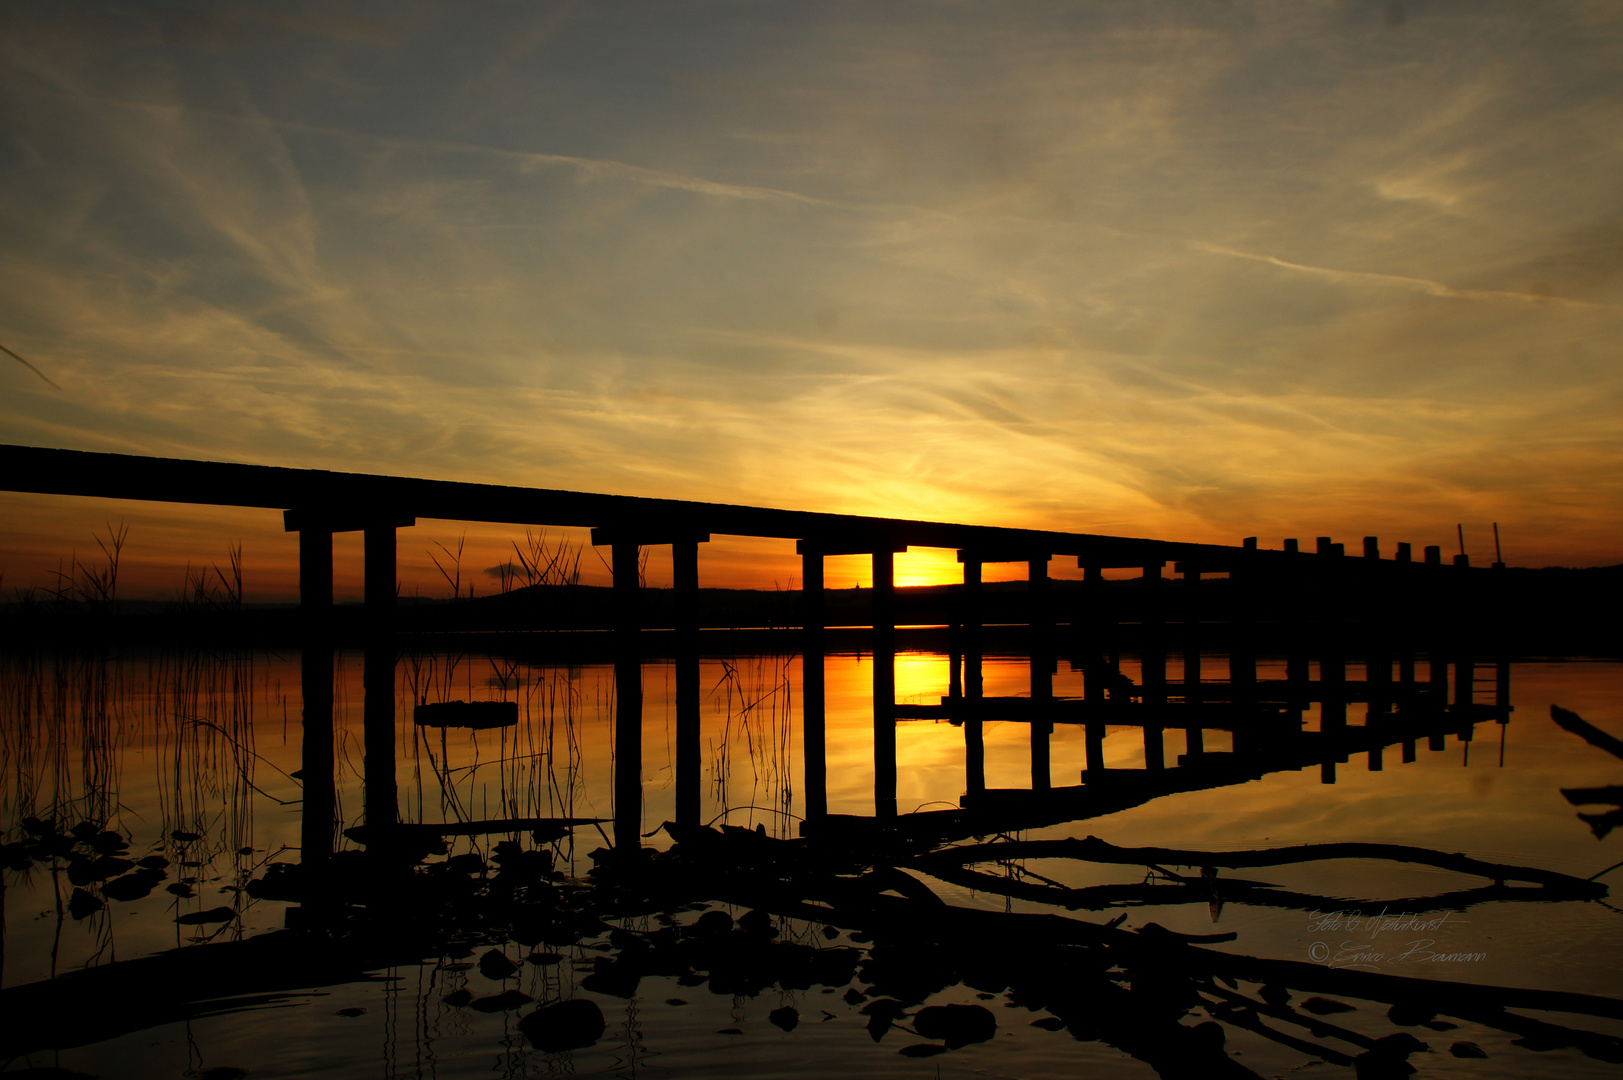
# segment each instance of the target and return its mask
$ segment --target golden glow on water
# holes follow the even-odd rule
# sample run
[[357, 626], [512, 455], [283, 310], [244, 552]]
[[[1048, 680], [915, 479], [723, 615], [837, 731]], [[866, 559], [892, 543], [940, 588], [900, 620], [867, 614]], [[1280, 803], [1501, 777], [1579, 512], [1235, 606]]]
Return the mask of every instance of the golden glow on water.
[[[62, 705], [23, 723], [8, 711], [2, 810], [9, 822], [46, 804], [112, 807], [142, 849], [181, 827], [205, 834], [193, 852], [208, 888], [189, 900], [140, 901], [115, 910], [119, 958], [174, 946], [173, 914], [238, 903], [244, 935], [280, 929], [282, 908], [219, 893], [260, 860], [296, 858], [299, 746], [298, 659], [258, 655], [240, 670], [223, 665], [199, 682], [190, 664], [142, 660], [108, 665], [105, 704], [118, 723], [99, 728], [86, 704], [97, 699], [96, 666], [34, 670], [46, 699], [62, 693]], [[1173, 795], [1122, 812], [1031, 831], [1030, 837], [1097, 835], [1113, 843], [1218, 850], [1346, 840], [1385, 840], [1556, 869], [1585, 878], [1613, 862], [1560, 796], [1560, 788], [1616, 783], [1616, 762], [1547, 722], [1550, 703], [1573, 707], [1607, 731], [1623, 726], [1619, 664], [1516, 664], [1512, 682], [1517, 705], [1499, 767], [1498, 726], [1483, 723], [1470, 747], [1454, 738], [1405, 766], [1394, 748], [1378, 773], [1357, 753], [1324, 786], [1316, 768], [1277, 773], [1243, 784]], [[417, 655], [401, 663], [396, 733], [398, 800], [404, 819], [428, 821], [541, 814], [607, 818], [613, 814], [613, 668], [529, 666], [466, 656]], [[801, 666], [785, 657], [736, 657], [702, 662], [702, 817], [793, 837], [804, 809]], [[1456, 932], [1458, 946], [1487, 954], [1470, 971], [1414, 972], [1419, 975], [1607, 994], [1614, 986], [1619, 942], [1602, 906], [1489, 904], [1473, 906]], [[840, 655], [826, 659], [829, 810], [861, 816], [873, 813], [872, 656]], [[896, 724], [898, 808], [903, 812], [956, 807], [966, 787], [963, 729], [942, 721]], [[1183, 933], [1239, 932], [1231, 949], [1301, 959], [1305, 946], [1302, 912], [1234, 902], [1214, 917], [1207, 904], [1162, 904], [1128, 909], [1133, 926], [1153, 921]], [[47, 922], [17, 918], [7, 928], [5, 980], [8, 986], [102, 959], [112, 921], [68, 922], [51, 934]], [[1429, 895], [1454, 885], [1450, 877], [1368, 861], [1270, 869], [1265, 879], [1312, 896], [1376, 898]], [[672, 666], [653, 662], [643, 666], [643, 831], [674, 816], [674, 704]], [[345, 826], [361, 821], [361, 662], [345, 653], [337, 666], [334, 743], [340, 811]], [[417, 728], [409, 712], [411, 697], [512, 700], [521, 704], [517, 727], [477, 732]], [[984, 731], [988, 787], [1030, 787], [1030, 728], [1023, 724], [987, 723]], [[898, 699], [928, 701], [946, 692], [948, 667], [941, 655], [905, 652], [896, 659]], [[1070, 885], [1137, 883], [1144, 868], [1048, 860], [1028, 860], [1024, 869]], [[1053, 784], [1076, 785], [1083, 760], [1083, 729], [1059, 724], [1052, 737]], [[1028, 693], [1031, 666], [1024, 657], [994, 657], [985, 663], [985, 690], [990, 697]], [[1106, 764], [1124, 772], [1143, 768], [1142, 729], [1118, 725], [1105, 738]], [[51, 911], [50, 875], [8, 881], [8, 911]], [[926, 878], [926, 883], [950, 904], [1052, 910]], [[581, 874], [604, 839], [587, 826], [563, 850], [566, 868]], [[1053, 684], [1062, 696], [1081, 691], [1080, 677], [1062, 662]], [[1168, 767], [1185, 748], [1181, 731], [1166, 730]], [[1231, 749], [1224, 734], [1207, 732], [1208, 751]], [[1060, 1063], [1030, 1075], [1068, 1075]], [[1208, 674], [1220, 673], [1222, 658], [1207, 657]], [[192, 720], [222, 723], [232, 738]], [[0, 709], [14, 710], [21, 698], [7, 694]]]

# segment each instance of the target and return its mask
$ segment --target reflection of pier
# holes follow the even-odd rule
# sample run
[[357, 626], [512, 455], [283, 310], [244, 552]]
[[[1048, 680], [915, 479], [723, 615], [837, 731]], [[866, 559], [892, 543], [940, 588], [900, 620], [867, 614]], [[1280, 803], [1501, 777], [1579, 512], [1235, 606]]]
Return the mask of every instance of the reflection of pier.
[[[0, 468], [10, 491], [281, 509], [287, 530], [298, 532], [304, 631], [305, 859], [316, 863], [334, 842], [333, 795], [314, 779], [332, 776], [332, 536], [345, 530], [364, 533], [366, 630], [365, 821], [372, 831], [396, 822], [394, 707], [396, 534], [420, 518], [593, 528], [593, 541], [612, 549], [616, 638], [616, 843], [634, 848], [642, 828], [639, 549], [670, 544], [676, 571], [677, 818], [691, 824], [699, 815], [698, 549], [715, 534], [795, 540], [803, 564], [805, 805], [812, 830], [828, 820], [824, 747], [825, 558], [860, 554], [871, 558], [875, 817], [897, 817], [897, 721], [929, 716], [959, 723], [965, 737], [966, 808], [1023, 808], [1060, 819], [1178, 791], [1235, 783], [1277, 769], [1319, 765], [1326, 780], [1355, 752], [1379, 769], [1390, 746], [1412, 761], [1420, 738], [1436, 749], [1449, 735], [1468, 740], [1478, 719], [1508, 719], [1508, 667], [1485, 628], [1493, 573], [1471, 569], [1462, 554], [1445, 566], [1436, 547], [1416, 561], [1406, 543], [1385, 558], [1375, 537], [1364, 538], [1361, 558], [1323, 537], [1309, 553], [1290, 540], [1279, 550], [1119, 537], [865, 517], [488, 485], [0, 446]], [[915, 547], [955, 549], [964, 576], [948, 612], [952, 677], [939, 705], [896, 704], [894, 556]], [[983, 694], [984, 628], [994, 620], [1027, 626], [1031, 683], [1024, 698], [988, 698]], [[984, 781], [984, 724], [1017, 719], [1029, 728], [1031, 782], [1019, 792], [988, 791]], [[1081, 786], [1054, 785], [1050, 746], [1055, 724], [1082, 724], [1088, 752]], [[1134, 775], [1104, 766], [1106, 728], [1124, 724], [1141, 732], [1146, 766]], [[1025, 592], [994, 597], [983, 585], [983, 567], [994, 562], [1026, 565]], [[1062, 659], [1083, 673], [1081, 698], [1056, 698], [1053, 677]], [[1258, 657], [1268, 650], [1286, 655], [1285, 679], [1259, 679]], [[1049, 576], [1054, 559], [1074, 560], [1083, 578], [1076, 589]], [[1182, 730], [1186, 751], [1172, 768], [1166, 765], [1166, 729]], [[1233, 751], [1206, 751], [1205, 732], [1230, 731]], [[1479, 700], [1478, 659], [1490, 657], [1493, 691]], [[1205, 671], [1214, 647], [1227, 657], [1226, 672]], [[1348, 723], [1348, 703], [1368, 706], [1363, 726]], [[1123, 669], [1123, 655], [1138, 658], [1136, 680]], [[1316, 705], [1318, 730], [1304, 730], [1304, 717]], [[1354, 657], [1364, 678], [1347, 676]]]

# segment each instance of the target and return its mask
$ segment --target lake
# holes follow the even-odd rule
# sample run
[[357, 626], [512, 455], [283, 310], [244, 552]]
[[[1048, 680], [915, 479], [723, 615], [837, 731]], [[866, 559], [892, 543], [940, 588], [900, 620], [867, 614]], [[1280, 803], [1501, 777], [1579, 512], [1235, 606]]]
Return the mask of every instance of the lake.
[[[36, 1028], [8, 1033], [5, 1073], [148, 1077], [685, 1075], [1074, 1077], [1218, 1074], [1300, 1076], [1418, 1075], [1613, 1077], [1623, 1008], [1562, 1011], [1553, 995], [1623, 995], [1623, 914], [1610, 896], [1563, 883], [1618, 883], [1623, 841], [1561, 792], [1623, 784], [1623, 762], [1553, 723], [1554, 704], [1615, 735], [1623, 732], [1623, 663], [1553, 659], [1512, 664], [1510, 722], [1411, 738], [1412, 750], [1343, 754], [1333, 773], [1235, 747], [1217, 724], [1203, 734], [1204, 762], [1233, 762], [1230, 780], [1138, 800], [1146, 770], [1140, 727], [1107, 726], [1103, 760], [1124, 808], [975, 835], [825, 840], [818, 854], [799, 839], [805, 811], [800, 658], [777, 655], [703, 659], [701, 825], [736, 826], [706, 838], [656, 829], [675, 816], [675, 669], [657, 661], [643, 665], [643, 843], [656, 853], [631, 870], [605, 861], [615, 809], [614, 667], [566, 667], [406, 647], [396, 670], [395, 772], [400, 820], [423, 825], [501, 819], [603, 819], [555, 836], [527, 829], [450, 838], [449, 848], [375, 871], [358, 841], [339, 833], [330, 908], [264, 884], [301, 859], [301, 672], [298, 654], [169, 650], [11, 654], [0, 661], [0, 819], [6, 851], [0, 991], [45, 1003], [51, 982], [68, 988]], [[826, 658], [827, 802], [840, 821], [874, 815], [871, 656], [844, 654]], [[903, 822], [957, 809], [966, 794], [965, 728], [942, 719], [898, 723], [896, 801]], [[341, 652], [335, 668], [335, 789], [341, 829], [363, 822], [362, 656]], [[1029, 724], [985, 722], [985, 787], [1030, 788]], [[417, 726], [415, 702], [514, 701], [517, 723], [483, 730]], [[949, 691], [949, 658], [938, 653], [897, 655], [897, 702], [930, 706]], [[586, 1046], [548, 1042], [527, 1019], [559, 1001], [591, 1001], [604, 1027]], [[1412, 845], [1439, 858], [1400, 862], [1374, 849], [1317, 861], [1224, 855], [1321, 844]], [[1084, 726], [1059, 723], [1050, 747], [1053, 786], [1080, 786], [1088, 759]], [[1512, 1020], [1446, 986], [1422, 1009], [1408, 979], [1517, 989]], [[984, 694], [1016, 698], [1030, 687], [1026, 657], [987, 657]], [[141, 999], [175, 972], [204, 972], [182, 1016]], [[1054, 696], [1082, 697], [1083, 676], [1060, 662]], [[301, 950], [331, 950], [355, 970], [306, 966]], [[1191, 749], [1172, 722], [1163, 747], [1170, 767]], [[1052, 841], [1093, 836], [1107, 843], [1088, 858]], [[1546, 876], [1544, 885], [1476, 869], [1487, 863]], [[1000, 843], [1011, 849], [942, 859], [942, 849]], [[1426, 1047], [1371, 1050], [1400, 1034]], [[908, 937], [909, 919], [934, 926], [936, 937]], [[1283, 677], [1283, 662], [1262, 661], [1260, 678]], [[1171, 849], [1182, 862], [1128, 849]]]

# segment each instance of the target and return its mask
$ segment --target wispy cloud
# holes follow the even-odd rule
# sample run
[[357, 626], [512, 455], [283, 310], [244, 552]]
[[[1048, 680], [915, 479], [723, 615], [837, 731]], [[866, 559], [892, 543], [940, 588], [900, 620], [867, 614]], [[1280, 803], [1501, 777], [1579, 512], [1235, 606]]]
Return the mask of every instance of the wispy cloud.
[[1602, 306], [1585, 301], [1556, 296], [1548, 292], [1521, 292], [1505, 290], [1482, 290], [1454, 288], [1440, 282], [1394, 274], [1329, 268], [1289, 261], [1272, 255], [1243, 251], [1201, 241], [1189, 241], [1190, 246], [1196, 250], [1260, 262], [1341, 283], [1396, 288], [1437, 297], [1484, 301], [1510, 301], [1589, 308]]

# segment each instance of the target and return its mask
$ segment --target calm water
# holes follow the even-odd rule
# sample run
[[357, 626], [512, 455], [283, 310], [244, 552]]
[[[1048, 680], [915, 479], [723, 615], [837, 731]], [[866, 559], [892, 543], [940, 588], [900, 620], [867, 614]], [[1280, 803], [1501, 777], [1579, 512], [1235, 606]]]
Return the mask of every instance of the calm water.
[[[6, 1062], [7, 1072], [51, 1064], [99, 1076], [258, 1076], [781, 1075], [1152, 1076], [1153, 1068], [1111, 1047], [1033, 1024], [1044, 1016], [958, 983], [927, 1002], [981, 1004], [997, 1017], [995, 1038], [919, 1060], [897, 1053], [919, 1039], [900, 1028], [875, 1041], [845, 985], [734, 996], [651, 974], [628, 1000], [578, 985], [609, 946], [591, 937], [499, 984], [475, 963], [492, 946], [518, 960], [530, 949], [503, 941], [381, 972], [378, 980], [299, 991], [233, 1011]], [[168, 653], [111, 659], [6, 659], [0, 711], [0, 840], [22, 840], [25, 817], [100, 823], [128, 839], [130, 860], [154, 853], [170, 863], [152, 894], [74, 917], [66, 861], [5, 870], [2, 987], [22, 986], [81, 968], [283, 928], [289, 904], [250, 898], [241, 887], [269, 863], [299, 858], [299, 659], [260, 653], [228, 660]], [[1354, 754], [1328, 786], [1316, 768], [1275, 773], [1241, 785], [1165, 797], [1128, 811], [1024, 833], [1025, 839], [1095, 835], [1117, 845], [1219, 851], [1343, 841], [1402, 843], [1589, 878], [1623, 859], [1623, 830], [1598, 840], [1559, 790], [1623, 783], [1623, 763], [1552, 724], [1552, 703], [1623, 735], [1623, 664], [1542, 661], [1514, 665], [1510, 725], [1479, 724], [1474, 741], [1431, 751], [1423, 738], [1410, 765], [1389, 748], [1379, 772]], [[402, 660], [398, 678], [397, 771], [402, 819], [422, 823], [511, 816], [611, 817], [613, 669], [533, 667], [476, 656], [417, 655]], [[1431, 930], [1375, 930], [1305, 911], [1237, 902], [1160, 904], [1142, 899], [1113, 910], [1068, 913], [1083, 920], [1238, 935], [1215, 948], [1306, 963], [1358, 951], [1368, 969], [1429, 978], [1623, 997], [1623, 915], [1613, 901], [1478, 902]], [[704, 661], [704, 818], [796, 836], [803, 797], [798, 659], [744, 657]], [[831, 812], [868, 815], [874, 809], [869, 659], [844, 655], [828, 659], [828, 786]], [[1467, 1023], [1445, 1033], [1417, 1029], [1432, 1050], [1409, 1058], [1421, 1075], [1612, 1076], [1617, 1068], [1568, 1048], [1537, 1052], [1494, 1029]], [[1327, 899], [1401, 901], [1479, 885], [1480, 880], [1413, 865], [1344, 859], [1228, 874]], [[942, 721], [898, 725], [900, 810], [954, 807], [965, 789], [962, 729]], [[596, 1046], [553, 1055], [531, 1048], [516, 1025], [530, 1007], [486, 1013], [455, 1005], [459, 989], [487, 996], [504, 984], [538, 1001], [587, 997], [601, 1005], [608, 1028]], [[644, 832], [674, 815], [674, 675], [666, 665], [644, 667]], [[361, 820], [361, 658], [344, 655], [336, 672], [338, 796], [346, 823]], [[517, 700], [518, 726], [479, 732], [415, 728], [409, 703], [461, 698]], [[1226, 1043], [1234, 1060], [1263, 1076], [1352, 1076], [1352, 1071], [1232, 1026]], [[996, 874], [1073, 887], [1144, 882], [1146, 868], [1034, 858]], [[1030, 786], [1026, 726], [986, 725], [987, 786]], [[946, 658], [907, 653], [897, 658], [897, 700], [929, 703], [947, 690]], [[999, 911], [1064, 910], [926, 878], [947, 904]], [[1052, 738], [1053, 783], [1077, 784], [1084, 759], [1082, 728], [1059, 725]], [[555, 847], [560, 871], [583, 877], [603, 837], [587, 826]], [[988, 660], [987, 695], [1024, 693], [1026, 660]], [[1138, 729], [1112, 728], [1104, 746], [1111, 767], [1143, 766]], [[1357, 1003], [1333, 1022], [1377, 1037], [1392, 1032], [1383, 1006]], [[807, 923], [779, 919], [780, 936], [820, 947], [854, 944]], [[1623, 1035], [1623, 1024], [1591, 1017], [1553, 1017], [1591, 1030]], [[177, 916], [233, 908], [231, 920], [179, 925]], [[1080, 693], [1081, 680], [1062, 663], [1055, 694]], [[1487, 1058], [1457, 1059], [1447, 1048], [1467, 1039]], [[788, 1005], [801, 1021], [787, 1032], [768, 1017]], [[1168, 763], [1183, 750], [1181, 732], [1167, 730]], [[1225, 735], [1207, 732], [1207, 751], [1227, 750]], [[657, 919], [637, 919], [629, 929], [658, 929]]]

